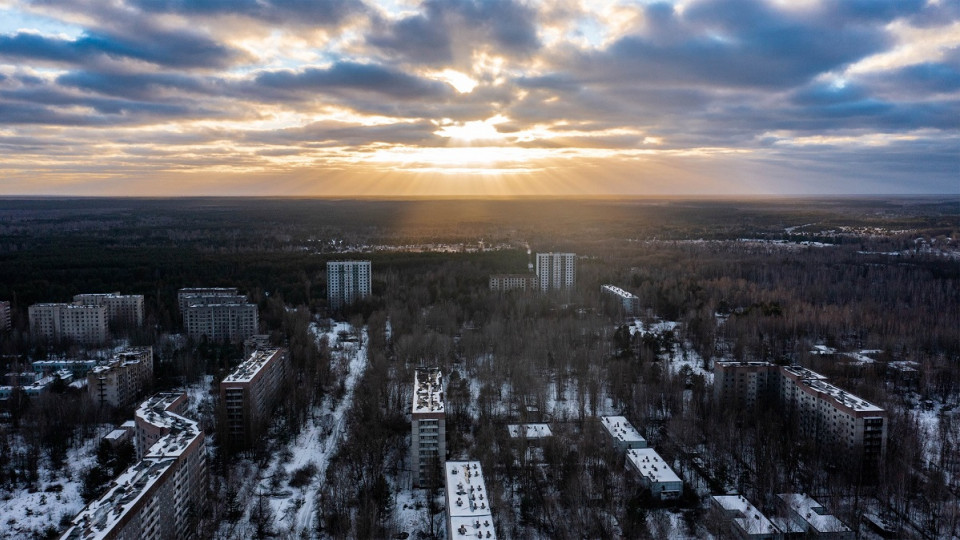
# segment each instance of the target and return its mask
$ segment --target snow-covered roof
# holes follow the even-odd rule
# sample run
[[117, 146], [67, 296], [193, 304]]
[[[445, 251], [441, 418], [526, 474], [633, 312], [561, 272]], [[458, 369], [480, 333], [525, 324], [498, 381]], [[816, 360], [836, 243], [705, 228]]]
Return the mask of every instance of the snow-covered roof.
[[259, 350], [255, 351], [232, 372], [223, 379], [222, 383], [243, 382], [248, 382], [254, 378], [260, 370], [281, 351], [277, 348]]
[[111, 488], [99, 499], [89, 504], [73, 521], [74, 526], [61, 537], [64, 540], [99, 540], [107, 538], [115, 533], [114, 528], [137, 504], [139, 500], [148, 494], [157, 481], [177, 462], [174, 458], [166, 459], [145, 459], [127, 469], [113, 482]]
[[682, 482], [678, 475], [672, 470], [658, 453], [653, 448], [640, 448], [627, 450], [627, 458], [639, 473], [652, 483]]
[[746, 498], [741, 495], [720, 495], [711, 497], [718, 504], [728, 513], [732, 514], [731, 519], [741, 530], [750, 535], [761, 534], [775, 534], [781, 531], [763, 514], [749, 502]]
[[628, 443], [641, 443], [646, 444], [646, 441], [632, 425], [627, 420], [624, 416], [604, 416], [600, 418], [601, 424], [613, 438], [621, 442]]
[[525, 439], [538, 439], [550, 437], [553, 435], [548, 424], [541, 423], [537, 424], [511, 424], [507, 426], [509, 434], [511, 438], [520, 438], [523, 432]]
[[445, 465], [446, 493], [447, 512], [450, 519], [451, 528], [448, 535], [449, 539], [465, 539], [469, 538], [488, 539], [496, 538], [489, 501], [480, 464], [475, 461], [447, 461]]
[[621, 298], [626, 299], [635, 299], [639, 297], [619, 287], [615, 286], [611, 284], [605, 284], [601, 286], [602, 290], [609, 292]]
[[777, 495], [787, 506], [795, 512], [817, 532], [822, 533], [848, 532], [852, 530], [836, 517], [830, 514], [826, 514], [823, 507], [808, 495], [800, 493], [785, 493]]
[[443, 413], [444, 409], [442, 375], [440, 369], [435, 367], [418, 368], [415, 373], [415, 390], [413, 396], [412, 413]]
[[197, 422], [179, 415], [170, 411], [176, 402], [182, 398], [183, 394], [173, 393], [162, 393], [154, 396], [142, 403], [135, 413], [137, 418], [154, 426], [165, 429], [167, 433], [159, 438], [144, 454], [148, 457], [178, 457], [202, 434]]
[[841, 404], [854, 410], [855, 411], [884, 413], [884, 409], [845, 391], [840, 388], [821, 380], [803, 381], [812, 389], [823, 395], [829, 396]]

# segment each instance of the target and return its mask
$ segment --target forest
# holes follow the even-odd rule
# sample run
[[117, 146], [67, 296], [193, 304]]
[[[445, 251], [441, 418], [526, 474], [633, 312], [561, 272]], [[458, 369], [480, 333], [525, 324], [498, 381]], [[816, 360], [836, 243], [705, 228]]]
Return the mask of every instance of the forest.
[[[441, 485], [411, 496], [409, 460], [412, 381], [417, 366], [440, 366], [447, 382], [447, 458], [481, 461], [498, 534], [504, 538], [601, 538], [724, 537], [706, 505], [709, 494], [741, 493], [763, 510], [774, 507], [778, 492], [809, 492], [864, 538], [873, 538], [863, 516], [885, 515], [904, 538], [948, 538], [960, 532], [960, 199], [930, 198], [718, 200], [636, 199], [399, 200], [227, 199], [8, 199], [0, 201], [0, 299], [12, 302], [12, 329], [0, 335], [0, 352], [6, 373], [39, 359], [90, 354], [75, 343], [39, 343], [30, 336], [26, 308], [33, 303], [67, 301], [77, 293], [117, 291], [145, 296], [146, 323], [115, 338], [153, 347], [159, 360], [153, 390], [195, 385], [210, 397], [200, 421], [211, 440], [211, 505], [199, 519], [204, 538], [443, 538]], [[217, 440], [215, 385], [242, 357], [242, 347], [225, 343], [183, 343], [176, 301], [177, 288], [236, 286], [259, 306], [261, 330], [290, 350], [293, 368], [267, 437], [253, 450], [237, 451]], [[795, 419], [768, 400], [746, 410], [719, 407], [712, 388], [712, 364], [719, 360], [761, 361], [812, 368], [838, 386], [889, 411], [888, 450], [876, 471], [847, 466], [841, 449], [800, 436]], [[131, 412], [98, 407], [73, 389], [63, 389], [35, 400], [6, 400], [0, 430], [0, 491], [41, 489], [82, 445], [95, 443], [97, 426], [123, 422]], [[622, 413], [678, 471], [688, 487], [679, 501], [660, 503], [646, 495], [604, 436], [595, 417]], [[490, 274], [527, 272], [533, 252], [576, 252], [576, 288], [548, 293], [488, 290]], [[343, 411], [343, 433], [327, 464], [281, 474], [277, 458], [322, 411]], [[372, 296], [342, 312], [326, 308], [326, 261], [368, 259], [373, 266]], [[250, 488], [250, 477], [314, 494], [311, 525], [276, 520]], [[82, 476], [84, 498], [91, 499], [130, 457], [99, 449]], [[629, 318], [599, 291], [608, 282], [638, 295], [643, 312]], [[549, 422], [555, 435], [544, 442], [510, 439], [507, 423]], [[342, 347], [360, 341], [367, 361], [362, 372], [348, 371]], [[333, 340], [321, 330], [336, 321], [347, 323], [355, 335]], [[421, 521], [405, 520], [409, 496]], [[57, 537], [55, 527], [37, 531], [36, 538]]]

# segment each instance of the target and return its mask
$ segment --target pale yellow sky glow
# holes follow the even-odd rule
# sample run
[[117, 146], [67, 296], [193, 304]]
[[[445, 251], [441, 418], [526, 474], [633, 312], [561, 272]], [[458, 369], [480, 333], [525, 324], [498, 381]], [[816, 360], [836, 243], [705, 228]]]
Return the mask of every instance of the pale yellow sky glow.
[[308, 5], [272, 0], [190, 8], [191, 2], [0, 1], [0, 195], [436, 195], [896, 193], [956, 193], [960, 133], [960, 13], [946, 1], [838, 3], [815, 0], [684, 0], [679, 2], [486, 0], [446, 2], [346, 0]]

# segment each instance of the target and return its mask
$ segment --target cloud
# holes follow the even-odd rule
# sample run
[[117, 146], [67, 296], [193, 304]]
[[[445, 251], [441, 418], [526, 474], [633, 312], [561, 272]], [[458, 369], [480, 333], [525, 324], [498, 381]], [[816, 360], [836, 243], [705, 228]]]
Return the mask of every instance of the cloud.
[[134, 0], [131, 4], [147, 12], [154, 13], [173, 13], [188, 16], [241, 16], [266, 23], [279, 24], [333, 26], [352, 15], [363, 13], [367, 9], [363, 2], [356, 0], [176, 0], [172, 1], [160, 0]]
[[524, 56], [534, 53], [540, 46], [536, 24], [536, 10], [514, 0], [428, 0], [422, 4], [423, 13], [405, 17], [397, 21], [382, 21], [367, 37], [368, 43], [393, 56], [398, 56], [411, 63], [434, 65], [444, 63], [456, 64], [471, 61], [473, 51], [488, 47], [503, 55], [512, 56]]
[[445, 84], [374, 64], [367, 64], [352, 62], [338, 62], [328, 68], [307, 68], [299, 71], [289, 70], [266, 71], [259, 73], [247, 88], [249, 92], [267, 99], [283, 99], [293, 97], [304, 99], [311, 98], [314, 92], [322, 92], [359, 91], [377, 94], [403, 100], [442, 98], [451, 94], [451, 88]]
[[64, 64], [79, 64], [105, 56], [115, 58], [128, 58], [166, 67], [189, 68], [211, 68], [226, 67], [242, 56], [238, 52], [205, 36], [189, 31], [145, 30], [134, 38], [105, 33], [90, 32], [72, 40], [58, 37], [50, 37], [28, 32], [0, 36], [0, 58], [45, 61]]

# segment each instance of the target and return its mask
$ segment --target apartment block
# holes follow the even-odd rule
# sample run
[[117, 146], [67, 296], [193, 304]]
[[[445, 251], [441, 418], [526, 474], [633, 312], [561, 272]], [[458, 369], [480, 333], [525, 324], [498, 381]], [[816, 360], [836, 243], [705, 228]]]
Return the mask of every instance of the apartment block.
[[763, 362], [716, 362], [714, 368], [714, 391], [717, 402], [752, 406], [764, 392], [780, 401], [781, 406], [797, 415], [800, 433], [819, 442], [841, 445], [868, 467], [875, 466], [885, 453], [887, 433], [887, 415], [885, 410], [826, 382], [825, 376], [799, 366], [778, 366]]
[[138, 448], [138, 454], [142, 459], [119, 476], [101, 498], [92, 502], [74, 518], [69, 529], [60, 538], [64, 540], [144, 540], [191, 539], [197, 537], [196, 523], [206, 504], [207, 470], [204, 435], [197, 423], [172, 411], [181, 407], [186, 398], [184, 394], [162, 394], [149, 399], [138, 408], [135, 417], [138, 440], [148, 440], [139, 433], [148, 431], [158, 436], [148, 448]]
[[11, 305], [9, 301], [0, 301], [0, 332], [5, 332], [11, 330]]
[[108, 323], [120, 327], [133, 328], [142, 326], [144, 317], [144, 295], [123, 295], [118, 292], [113, 293], [91, 294], [80, 294], [74, 296], [74, 304], [81, 305], [101, 305], [106, 307]]
[[622, 452], [630, 449], [647, 448], [647, 442], [624, 416], [602, 416], [599, 423], [610, 436], [615, 447]]
[[61, 303], [43, 303], [29, 306], [28, 313], [31, 332], [34, 338], [47, 341], [54, 341], [68, 340], [87, 345], [96, 345], [104, 343], [108, 336], [108, 319], [106, 307], [101, 305], [81, 305]]
[[440, 369], [435, 367], [423, 367], [416, 370], [412, 409], [412, 463], [415, 473], [414, 485], [421, 487], [428, 486], [433, 467], [439, 468], [446, 458], [445, 435], [445, 416], [442, 375]]
[[279, 397], [279, 392], [288, 369], [289, 354], [287, 350], [282, 348], [256, 350], [220, 383], [220, 398], [223, 409], [220, 428], [225, 434], [228, 441], [237, 448], [247, 448], [253, 445], [264, 431], [269, 421], [271, 413]]
[[680, 478], [655, 450], [651, 448], [636, 448], [627, 450], [626, 459], [628, 466], [638, 474], [642, 486], [650, 491], [653, 497], [660, 500], [670, 500], [679, 498], [682, 494], [683, 483]]
[[259, 326], [258, 310], [256, 304], [248, 303], [246, 296], [237, 294], [237, 288], [185, 288], [178, 291], [178, 302], [186, 331], [192, 339], [199, 340], [205, 338], [210, 341], [223, 341], [240, 342], [257, 333]]
[[575, 286], [576, 278], [576, 255], [572, 253], [536, 253], [536, 273], [540, 290], [545, 291], [560, 289], [571, 289]]
[[530, 273], [522, 274], [494, 274], [489, 277], [489, 287], [491, 291], [506, 291], [513, 290], [532, 291], [537, 289], [538, 285], [537, 275]]
[[88, 390], [95, 401], [102, 405], [108, 404], [117, 408], [129, 406], [134, 403], [151, 384], [153, 376], [153, 353], [150, 347], [127, 349], [117, 354], [104, 364], [95, 366], [86, 374]]
[[371, 261], [328, 261], [327, 266], [327, 285], [328, 307], [332, 309], [338, 309], [352, 304], [361, 299], [366, 298], [371, 294]]
[[619, 304], [625, 314], [629, 316], [638, 314], [640, 310], [640, 302], [637, 296], [619, 287], [609, 284], [605, 284], [601, 286], [601, 293], [605, 296], [612, 299]]
[[447, 536], [449, 540], [487, 540], [496, 538], [488, 496], [480, 463], [476, 461], [447, 461], [445, 465], [445, 488], [447, 515]]

